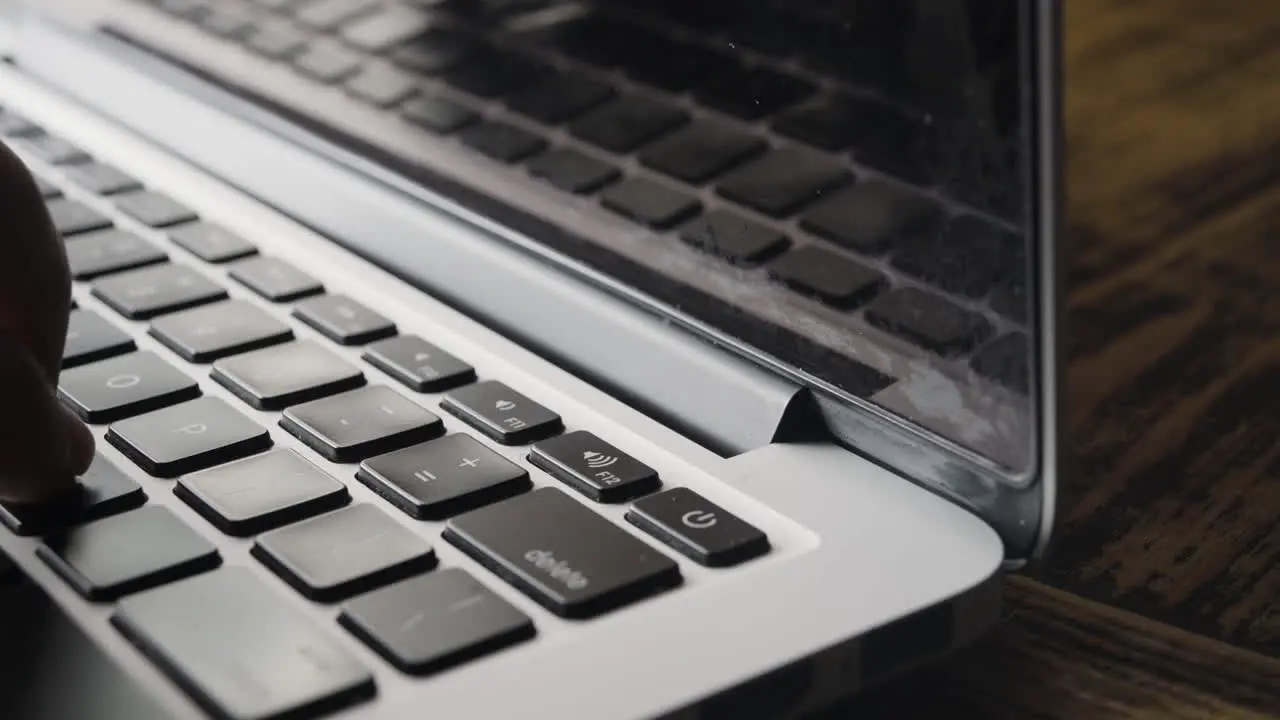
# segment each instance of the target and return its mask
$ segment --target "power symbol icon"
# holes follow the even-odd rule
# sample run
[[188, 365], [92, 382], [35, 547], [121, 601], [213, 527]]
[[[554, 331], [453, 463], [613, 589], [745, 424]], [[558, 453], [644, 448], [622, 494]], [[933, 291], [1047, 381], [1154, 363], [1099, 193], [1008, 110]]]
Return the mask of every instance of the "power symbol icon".
[[702, 511], [691, 511], [684, 514], [681, 518], [682, 523], [688, 527], [696, 529], [704, 529], [709, 528], [715, 525], [717, 521], [717, 517], [713, 513]]

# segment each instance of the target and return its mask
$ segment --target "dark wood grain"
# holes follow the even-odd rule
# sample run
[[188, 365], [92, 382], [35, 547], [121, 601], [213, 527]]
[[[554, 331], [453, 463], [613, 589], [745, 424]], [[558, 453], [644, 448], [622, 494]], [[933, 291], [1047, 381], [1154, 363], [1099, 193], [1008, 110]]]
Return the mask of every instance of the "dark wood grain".
[[1061, 501], [1056, 544], [1043, 566], [1007, 583], [1008, 618], [995, 632], [958, 657], [885, 686], [832, 713], [833, 718], [1280, 718], [1280, 3], [1249, 0], [1063, 0], [1066, 23], [1069, 325], [1068, 405], [1071, 477]]

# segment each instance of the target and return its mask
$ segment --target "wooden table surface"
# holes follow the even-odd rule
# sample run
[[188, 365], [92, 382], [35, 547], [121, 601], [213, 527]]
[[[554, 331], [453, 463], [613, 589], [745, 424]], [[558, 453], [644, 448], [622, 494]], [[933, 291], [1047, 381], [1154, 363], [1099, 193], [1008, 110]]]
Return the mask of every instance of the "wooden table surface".
[[837, 715], [862, 718], [1247, 718], [1280, 716], [1280, 0], [1063, 0], [1065, 19], [1070, 361], [1067, 374], [1071, 477], [1060, 507], [1056, 546], [1043, 566], [1007, 582], [1007, 619], [993, 634], [956, 658], [872, 692]]

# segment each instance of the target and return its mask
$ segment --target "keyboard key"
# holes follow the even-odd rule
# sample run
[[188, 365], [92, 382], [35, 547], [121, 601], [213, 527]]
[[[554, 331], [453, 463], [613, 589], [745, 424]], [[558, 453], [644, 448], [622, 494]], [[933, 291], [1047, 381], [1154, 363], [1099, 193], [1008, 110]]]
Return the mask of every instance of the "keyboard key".
[[771, 277], [798, 292], [815, 298], [834, 307], [848, 309], [864, 304], [876, 295], [885, 285], [885, 277], [879, 272], [858, 262], [822, 248], [810, 245], [799, 248], [783, 255], [768, 266]]
[[439, 417], [415, 404], [389, 388], [381, 386], [368, 386], [338, 395], [313, 401], [287, 409], [279, 422], [282, 427], [327, 459], [336, 462], [357, 461], [431, 439], [444, 433], [444, 426]]
[[125, 317], [136, 320], [149, 319], [156, 316], [226, 299], [227, 293], [203, 275], [184, 265], [165, 264], [130, 271], [98, 280], [92, 288], [92, 294]]
[[77, 236], [74, 241], [67, 244], [66, 252], [71, 275], [76, 280], [89, 280], [105, 275], [161, 263], [168, 259], [167, 254], [150, 242], [130, 232], [115, 227]]
[[1019, 243], [1018, 239], [972, 216], [960, 216], [941, 225], [919, 228], [894, 244], [893, 265], [900, 270], [943, 290], [974, 298], [983, 297], [990, 291], [1005, 270], [1001, 261], [1003, 250]]
[[369, 504], [357, 504], [262, 534], [254, 544], [250, 553], [308, 599], [323, 602], [338, 601], [431, 570], [436, 564], [435, 552], [430, 543], [412, 532], [378, 508]]
[[412, 96], [416, 89], [416, 80], [406, 73], [383, 64], [369, 64], [345, 82], [345, 89], [353, 96], [378, 107], [389, 108], [397, 105]]
[[574, 122], [569, 129], [571, 134], [584, 141], [609, 151], [622, 154], [630, 153], [641, 145], [663, 134], [676, 129], [689, 121], [688, 114], [674, 107], [652, 100], [635, 96], [625, 96], [616, 99]]
[[234, 40], [243, 37], [254, 27], [254, 19], [242, 9], [212, 7], [198, 21], [199, 26], [208, 32], [218, 37]]
[[766, 535], [762, 531], [707, 500], [688, 488], [674, 488], [658, 494], [636, 501], [626, 516], [628, 520], [679, 552], [705, 566], [723, 567], [737, 564], [768, 552], [770, 545]]
[[506, 163], [515, 163], [540, 151], [546, 146], [546, 141], [539, 136], [509, 124], [497, 121], [485, 121], [464, 129], [457, 135], [461, 141], [468, 146], [495, 160]]
[[850, 250], [870, 255], [885, 253], [896, 242], [905, 239], [909, 234], [927, 227], [939, 218], [940, 212], [929, 199], [908, 190], [877, 181], [867, 181], [828, 194], [825, 198], [808, 209], [800, 220], [801, 227], [814, 234], [837, 243]]
[[722, 74], [732, 72], [740, 66], [735, 59], [722, 53], [688, 43], [675, 41], [664, 36], [646, 41], [648, 48], [628, 53], [625, 62], [627, 75], [640, 82], [678, 95], [706, 82], [714, 82]]
[[816, 103], [799, 108], [780, 117], [773, 125], [773, 129], [780, 134], [809, 144], [826, 151], [840, 151], [846, 149], [870, 129], [887, 121], [891, 111], [884, 106], [843, 96], [833, 96]]
[[80, 202], [64, 198], [47, 201], [47, 208], [56, 230], [64, 238], [90, 231], [111, 227], [113, 223], [109, 218], [90, 207]]
[[679, 232], [680, 239], [694, 247], [738, 265], [754, 265], [762, 262], [785, 250], [790, 244], [789, 239], [782, 233], [726, 211], [716, 210], [685, 225]]
[[610, 86], [575, 73], [559, 73], [548, 76], [528, 85], [506, 100], [507, 106], [515, 112], [548, 125], [555, 125], [575, 118], [615, 96], [617, 92]]
[[257, 252], [256, 247], [239, 236], [220, 226], [209, 222], [197, 222], [179, 226], [169, 232], [169, 239], [175, 244], [208, 263], [223, 263], [249, 256]]
[[548, 487], [482, 508], [449, 521], [444, 534], [445, 539], [557, 615], [570, 618], [588, 618], [680, 584], [682, 579], [676, 563], [557, 489]]
[[465, 434], [453, 434], [363, 461], [355, 477], [390, 503], [416, 519], [429, 520], [442, 519], [528, 491], [533, 485], [527, 472]]
[[186, 525], [166, 507], [152, 505], [95, 521], [49, 538], [37, 550], [37, 555], [86, 599], [100, 602], [112, 600], [216, 568], [221, 564], [221, 557], [214, 546]]
[[991, 327], [982, 316], [964, 309], [937, 295], [915, 288], [899, 288], [883, 295], [867, 308], [866, 317], [871, 324], [892, 334], [902, 337], [927, 350], [944, 355], [952, 355], [970, 350], [990, 333]]
[[955, 168], [955, 157], [937, 157], [938, 152], [951, 152], [937, 147], [937, 140], [926, 126], [915, 122], [903, 116], [895, 114], [890, 115], [863, 134], [854, 145], [854, 156], [857, 161], [867, 166], [919, 186], [928, 186], [934, 183], [934, 168], [940, 162], [942, 167]]
[[451, 568], [410, 579], [354, 599], [343, 607], [339, 622], [401, 671], [416, 675], [427, 675], [497, 651], [535, 636], [535, 627], [528, 617], [459, 568]]
[[192, 379], [149, 351], [140, 351], [64, 371], [60, 376], [58, 392], [61, 399], [82, 419], [90, 423], [108, 423], [145, 413], [200, 396], [200, 389]]
[[211, 467], [268, 449], [273, 443], [267, 431], [219, 398], [203, 397], [118, 422], [110, 426], [105, 439], [150, 474], [157, 477], [170, 478]]
[[814, 91], [814, 86], [805, 80], [761, 67], [741, 67], [717, 75], [714, 81], [708, 82], [694, 93], [694, 97], [706, 106], [743, 119], [752, 120], [771, 115], [806, 98]]
[[79, 163], [88, 162], [92, 159], [87, 153], [71, 143], [61, 138], [47, 134], [35, 134], [22, 137], [16, 143], [20, 149], [24, 150], [40, 160], [52, 165], [69, 165]]
[[66, 338], [63, 351], [62, 368], [71, 368], [134, 351], [137, 347], [130, 337], [93, 311], [77, 308], [70, 313]]
[[163, 11], [178, 17], [192, 21], [198, 21], [211, 10], [206, 0], [153, 0], [153, 4]]
[[159, 318], [152, 323], [149, 333], [187, 361], [195, 363], [206, 363], [224, 357], [290, 341], [294, 336], [292, 330], [286, 325], [252, 304], [242, 300], [230, 300], [224, 302], [188, 310]]
[[124, 599], [110, 620], [122, 634], [208, 712], [220, 718], [253, 718], [314, 717], [373, 697], [376, 691], [372, 674], [321, 627], [301, 616], [296, 607], [247, 568], [227, 567]]
[[369, 363], [390, 375], [403, 384], [419, 392], [437, 392], [475, 381], [476, 374], [474, 368], [456, 357], [416, 336], [407, 335], [383, 340], [368, 347], [363, 357]]
[[300, 340], [218, 360], [214, 363], [211, 377], [252, 407], [262, 410], [275, 410], [363, 386], [366, 381], [361, 371], [313, 341]]
[[701, 203], [693, 196], [670, 189], [666, 186], [645, 178], [629, 178], [611, 187], [602, 194], [601, 201], [605, 207], [621, 215], [655, 229], [667, 229], [697, 214], [701, 208]]
[[397, 329], [393, 322], [344, 295], [326, 295], [302, 301], [295, 306], [293, 315], [328, 338], [343, 345], [360, 345], [394, 335]]
[[429, 17], [425, 13], [398, 5], [385, 8], [374, 14], [365, 16], [347, 24], [340, 31], [341, 39], [352, 46], [369, 53], [380, 53], [420, 36], [427, 31], [430, 25]]
[[435, 75], [453, 66], [477, 47], [477, 42], [455, 30], [442, 28], [433, 28], [393, 51], [390, 58], [398, 65], [412, 72], [423, 75]]
[[448, 394], [441, 403], [441, 408], [453, 414], [500, 443], [511, 445], [524, 444], [540, 440], [560, 432], [564, 426], [559, 415], [497, 381], [484, 381], [455, 390]]
[[698, 121], [649, 146], [639, 157], [641, 163], [650, 168], [680, 180], [693, 184], [701, 184], [766, 149], [768, 145], [760, 138], [739, 132], [712, 121]]
[[721, 180], [716, 191], [728, 199], [774, 217], [786, 217], [849, 179], [849, 174], [843, 165], [825, 157], [794, 149], [778, 149], [732, 172]]
[[119, 195], [113, 198], [117, 208], [126, 214], [144, 224], [155, 228], [171, 226], [197, 219], [196, 213], [170, 197], [154, 191], [136, 191]]
[[1029, 362], [1031, 349], [1027, 335], [1019, 332], [1007, 334], [979, 349], [970, 361], [970, 365], [976, 373], [1019, 393], [1026, 394], [1030, 386], [1030, 373]]
[[287, 302], [323, 292], [324, 285], [308, 274], [277, 258], [271, 257], [254, 257], [236, 263], [230, 267], [229, 277], [264, 298], [274, 302]]
[[65, 496], [50, 503], [30, 505], [12, 503], [0, 505], [0, 522], [19, 535], [28, 536], [44, 535], [76, 525], [130, 510], [144, 504], [147, 496], [138, 484], [102, 455], [98, 454], [72, 490]]
[[522, 87], [547, 70], [541, 62], [522, 54], [485, 46], [478, 46], [462, 54], [441, 76], [453, 87], [481, 98], [494, 98], [516, 87]]
[[373, 11], [379, 6], [378, 0], [314, 0], [301, 6], [294, 15], [299, 22], [315, 30], [326, 31], [336, 30], [349, 21]]
[[292, 61], [293, 65], [302, 75], [322, 83], [331, 84], [340, 83], [358, 72], [362, 60], [361, 56], [333, 41], [321, 39], [314, 42], [303, 51], [293, 56]]
[[617, 168], [568, 148], [555, 148], [528, 162], [526, 166], [531, 175], [545, 181], [562, 190], [576, 194], [584, 194], [592, 192], [616, 180], [621, 175]]
[[279, 21], [261, 22], [248, 32], [243, 42], [249, 49], [269, 59], [276, 60], [287, 60], [305, 48], [307, 35], [285, 22]]
[[595, 501], [605, 503], [622, 502], [652, 492], [660, 487], [660, 480], [656, 471], [588, 432], [577, 431], [541, 442], [534, 446], [529, 457], [531, 463]]
[[24, 117], [7, 110], [0, 110], [0, 136], [12, 138], [37, 135], [42, 132], [39, 126]]
[[453, 100], [436, 95], [420, 95], [409, 100], [400, 110], [405, 119], [437, 134], [448, 134], [474, 123], [479, 117], [477, 112]]
[[178, 480], [173, 493], [224, 533], [239, 537], [250, 536], [344, 506], [351, 500], [347, 487], [290, 449], [277, 449], [186, 476]]
[[72, 183], [91, 193], [102, 195], [107, 195], [140, 189], [142, 185], [138, 180], [124, 173], [114, 166], [99, 162], [91, 162], [67, 167], [65, 173]]
[[1030, 311], [1025, 282], [1021, 277], [1007, 278], [998, 284], [991, 292], [989, 300], [992, 309], [1001, 315], [1015, 322], [1022, 324], [1026, 323]]
[[[42, 198], [47, 200], [61, 197], [63, 193], [59, 187], [51, 182], [39, 176], [33, 176], [38, 190]], [[4, 117], [0, 114], [0, 118]]]

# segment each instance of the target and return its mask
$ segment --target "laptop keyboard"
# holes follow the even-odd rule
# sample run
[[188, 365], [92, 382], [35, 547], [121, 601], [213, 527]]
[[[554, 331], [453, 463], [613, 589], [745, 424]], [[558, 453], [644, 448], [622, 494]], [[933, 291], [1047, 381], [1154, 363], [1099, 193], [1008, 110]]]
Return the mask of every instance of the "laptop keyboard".
[[[392, 112], [439, 138], [452, 138], [479, 154], [574, 196], [595, 197], [605, 210], [742, 268], [753, 268], [804, 298], [842, 313], [863, 313], [882, 294], [913, 288], [877, 305], [876, 328], [925, 351], [967, 364], [976, 374], [1025, 393], [1026, 362], [998, 364], [980, 360], [983, 346], [1008, 347], [1024, 334], [1026, 296], [1021, 241], [991, 217], [1014, 217], [1018, 211], [974, 192], [984, 178], [957, 172], [928, 122], [875, 97], [886, 84], [870, 66], [850, 62], [849, 39], [781, 5], [653, 1], [595, 10], [549, 28], [521, 29], [517, 19], [575, 9], [563, 0], [251, 0], [239, 5], [203, 0], [142, 0], [227, 42], [236, 43], [269, 60], [291, 66], [299, 77], [318, 86], [341, 87], [356, 101]], [[964, 316], [967, 342], [931, 342], [930, 312], [941, 306], [949, 316]], [[752, 64], [696, 39], [710, 36], [760, 55]], [[609, 80], [620, 76], [639, 89]]]
[[[89, 603], [114, 603], [110, 622], [200, 706], [217, 717], [313, 717], [376, 695], [374, 674], [330, 635], [343, 630], [315, 625], [281, 595], [292, 591], [315, 603], [341, 603], [337, 623], [405, 674], [429, 674], [536, 637], [539, 618], [516, 608], [489, 588], [504, 581], [556, 616], [588, 619], [683, 584], [677, 556], [710, 567], [735, 565], [770, 552], [765, 533], [694, 493], [663, 481], [653, 468], [518, 391], [515, 382], [483, 376], [460, 355], [402, 330], [384, 315], [195, 212], [171, 195], [111, 167], [9, 111], [0, 110], [0, 127], [17, 150], [57, 167], [37, 174], [71, 260], [77, 295], [91, 295], [107, 309], [76, 306], [70, 319], [59, 398], [87, 422], [106, 427], [105, 441], [136, 467], [130, 470], [100, 453], [72, 496], [51, 507], [0, 506], [0, 522], [14, 533], [42, 539], [36, 554]], [[279, 580], [278, 588], [224, 559], [210, 537], [254, 538], [250, 555]], [[163, 479], [206, 526], [194, 525], [149, 497], [131, 472]], [[631, 533], [591, 505], [634, 503], [625, 516], [637, 529]], [[307, 20], [327, 26], [351, 3], [327, 3]], [[229, 400], [204, 394], [196, 378], [206, 375], [233, 395]], [[165, 350], [142, 349], [125, 328], [144, 328]], [[463, 566], [440, 567], [439, 543], [456, 546]], [[373, 502], [356, 502], [350, 489], [355, 481], [374, 491]], [[306, 457], [309, 451], [346, 469], [336, 476]], [[274, 412], [277, 428], [263, 427], [249, 409]], [[279, 446], [281, 432], [298, 438], [305, 450]], [[526, 463], [509, 459], [496, 448], [520, 447]], [[375, 367], [399, 387], [369, 381]], [[354, 362], [336, 351], [355, 347], [362, 353]], [[535, 483], [531, 467], [550, 478]]]

